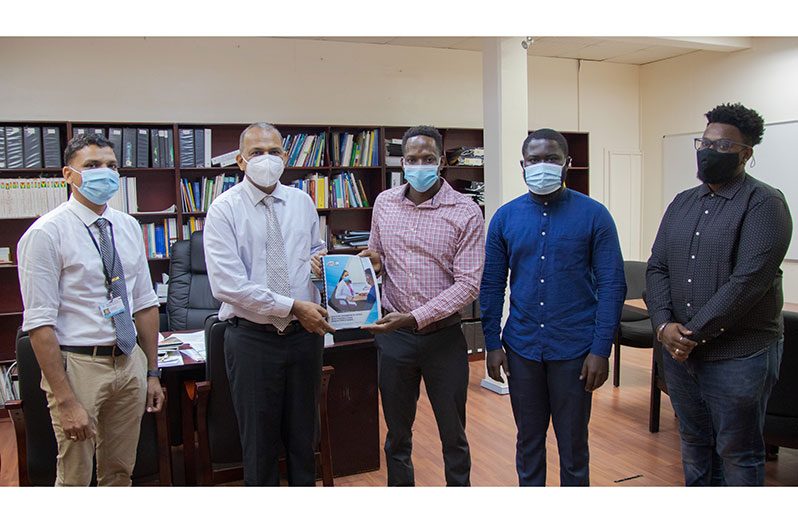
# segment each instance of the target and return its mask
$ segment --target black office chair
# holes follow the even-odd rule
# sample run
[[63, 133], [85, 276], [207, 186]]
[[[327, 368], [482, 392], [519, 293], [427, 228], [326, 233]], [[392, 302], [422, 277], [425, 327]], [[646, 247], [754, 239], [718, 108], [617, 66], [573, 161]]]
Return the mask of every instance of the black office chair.
[[172, 247], [169, 283], [167, 297], [167, 309], [169, 324], [169, 330], [176, 331], [197, 330], [202, 328], [206, 318], [217, 313], [220, 307], [220, 302], [213, 297], [207, 272], [203, 246], [203, 231], [195, 231], [188, 240], [182, 240], [174, 243]]
[[[649, 315], [647, 310], [624, 304], [620, 324], [616, 332], [614, 345], [613, 385], [617, 388], [620, 384], [620, 366], [621, 358], [620, 354], [621, 346], [640, 348], [651, 348], [653, 342], [654, 334]], [[635, 299], [644, 299], [646, 271], [647, 266], [646, 262], [630, 261], [624, 261], [624, 267], [627, 289], [626, 300]]]
[[[44, 391], [40, 388], [41, 372], [28, 335], [18, 331], [16, 347], [20, 400], [8, 402], [4, 405], [10, 413], [14, 426], [17, 448], [19, 486], [53, 486], [56, 478], [57, 445]], [[147, 414], [143, 415], [135, 467], [132, 475], [133, 485], [156, 483], [160, 485], [172, 485], [171, 460], [167, 425], [166, 404], [163, 409], [158, 414]], [[94, 477], [92, 484], [97, 483]]]
[[663, 355], [665, 350], [659, 341], [653, 339], [652, 363], [651, 372], [650, 395], [649, 432], [655, 433], [659, 431], [661, 400], [661, 393], [668, 394], [667, 385], [665, 380], [663, 362]]
[[[206, 382], [185, 381], [181, 402], [183, 421], [184, 452], [187, 484], [196, 484], [198, 471], [200, 485], [212, 485], [242, 480], [243, 476], [242, 455], [237, 419], [235, 415], [225, 363], [224, 350], [224, 333], [228, 322], [218, 320], [218, 316], [212, 316], [205, 321], [206, 359]], [[327, 408], [327, 401], [329, 381], [334, 371], [332, 367], [324, 366], [319, 398], [320, 425], [319, 444], [316, 454], [317, 466], [321, 473], [322, 485], [334, 486]], [[194, 423], [196, 418], [196, 444], [195, 448]], [[281, 469], [286, 464], [281, 458]]]
[[798, 355], [798, 313], [788, 311], [784, 311], [784, 348], [778, 381], [772, 391], [767, 405], [764, 430], [765, 441], [769, 448], [769, 455], [773, 456], [777, 453], [778, 447], [798, 448], [798, 400]]

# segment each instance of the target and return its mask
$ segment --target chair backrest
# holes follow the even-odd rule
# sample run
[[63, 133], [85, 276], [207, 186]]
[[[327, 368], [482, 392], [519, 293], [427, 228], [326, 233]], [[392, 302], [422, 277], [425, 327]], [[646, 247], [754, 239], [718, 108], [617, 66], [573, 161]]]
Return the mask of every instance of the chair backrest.
[[[41, 378], [41, 371], [27, 333], [18, 331], [16, 347], [20, 395], [25, 426], [27, 474], [29, 484], [35, 486], [54, 486], [56, 477], [57, 444], [47, 403], [46, 395], [40, 386]], [[159, 450], [156, 420], [154, 415], [145, 413], [142, 419], [141, 430], [137, 450], [136, 464], [132, 476], [134, 483], [147, 482], [153, 479], [157, 480], [160, 473]], [[91, 483], [96, 484], [96, 476]]]
[[779, 376], [779, 380], [773, 388], [771, 393], [766, 411], [770, 415], [798, 418], [798, 368], [798, 313], [787, 311], [783, 311], [784, 323], [784, 347]]
[[626, 300], [642, 298], [646, 285], [646, 275], [647, 263], [638, 261], [624, 261], [624, 270], [627, 289]]
[[207, 272], [204, 253], [202, 231], [195, 231], [188, 240], [181, 240], [172, 245], [169, 284], [167, 296], [167, 308], [170, 330], [174, 331], [185, 330], [196, 330], [202, 328], [207, 317], [218, 312], [221, 303], [213, 297]]
[[206, 360], [206, 379], [212, 383], [208, 401], [208, 435], [211, 460], [213, 464], [227, 464], [240, 463], [242, 459], [242, 453], [238, 423], [234, 410], [226, 368], [224, 350], [224, 338], [227, 322], [218, 320], [218, 316], [214, 315], [205, 320]]

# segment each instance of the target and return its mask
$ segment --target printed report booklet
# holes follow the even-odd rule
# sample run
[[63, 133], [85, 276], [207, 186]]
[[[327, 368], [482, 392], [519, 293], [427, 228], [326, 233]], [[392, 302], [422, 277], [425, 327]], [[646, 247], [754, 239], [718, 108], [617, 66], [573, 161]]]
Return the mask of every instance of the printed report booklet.
[[353, 329], [376, 322], [381, 316], [381, 306], [380, 295], [375, 274], [369, 258], [350, 255], [327, 255], [322, 258], [323, 271], [327, 310], [329, 314], [329, 323], [336, 329]]

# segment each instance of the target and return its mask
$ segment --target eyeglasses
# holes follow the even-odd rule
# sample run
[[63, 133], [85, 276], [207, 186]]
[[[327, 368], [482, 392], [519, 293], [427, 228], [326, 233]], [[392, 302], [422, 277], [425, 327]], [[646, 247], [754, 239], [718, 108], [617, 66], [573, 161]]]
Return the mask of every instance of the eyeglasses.
[[711, 148], [718, 152], [724, 153], [726, 152], [730, 152], [735, 145], [745, 148], [751, 148], [751, 146], [725, 139], [713, 140], [702, 138], [695, 138], [694, 143], [696, 150], [702, 150]]

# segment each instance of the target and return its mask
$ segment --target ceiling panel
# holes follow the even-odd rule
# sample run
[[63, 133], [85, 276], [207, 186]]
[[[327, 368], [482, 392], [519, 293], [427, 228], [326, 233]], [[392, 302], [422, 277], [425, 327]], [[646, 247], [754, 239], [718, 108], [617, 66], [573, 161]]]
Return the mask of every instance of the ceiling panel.
[[617, 63], [621, 63], [641, 65], [695, 52], [695, 50], [691, 49], [656, 46], [627, 54], [614, 57], [611, 61]]

